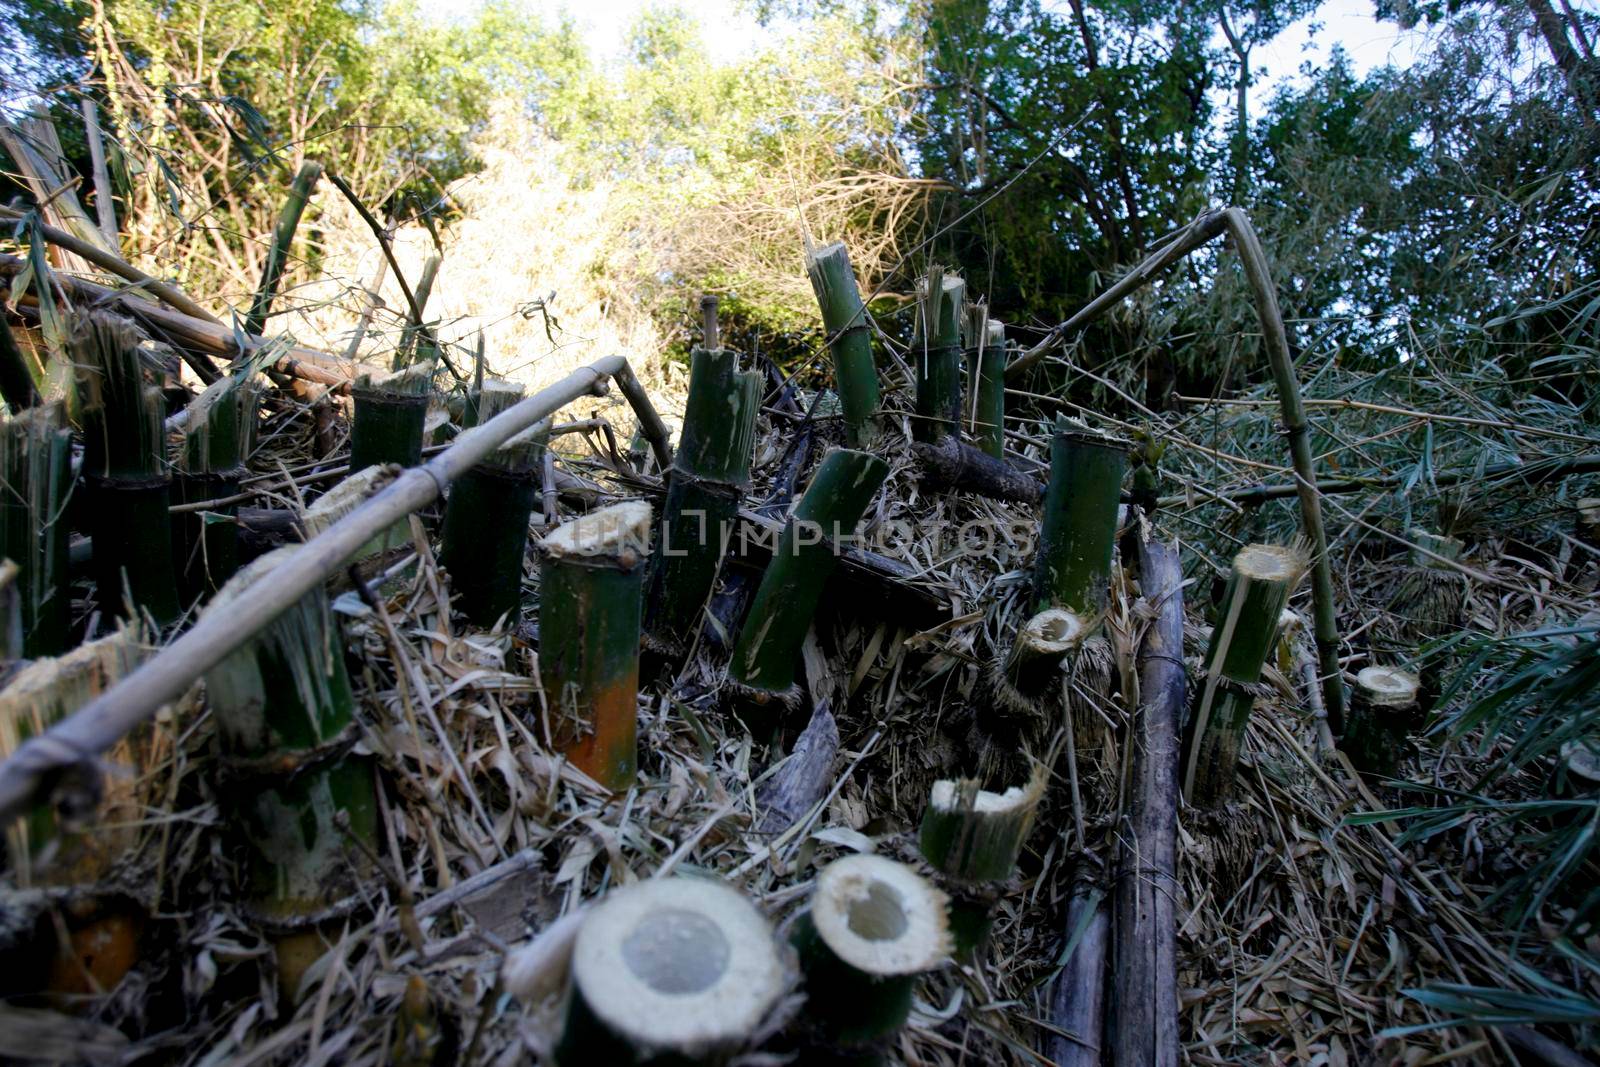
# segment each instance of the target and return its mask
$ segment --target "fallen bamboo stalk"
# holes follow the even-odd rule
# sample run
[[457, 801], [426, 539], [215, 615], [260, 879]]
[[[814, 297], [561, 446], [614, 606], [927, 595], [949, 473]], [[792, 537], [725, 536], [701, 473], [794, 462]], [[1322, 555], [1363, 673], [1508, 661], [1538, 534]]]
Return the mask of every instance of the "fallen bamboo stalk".
[[[113, 305], [182, 345], [210, 355], [234, 359], [244, 355], [254, 355], [272, 343], [257, 336], [246, 336], [242, 353], [234, 331], [208, 317], [198, 317], [135, 298], [132, 294], [56, 273], [52, 283], [68, 296], [86, 303]], [[299, 347], [290, 347], [277, 359], [273, 369], [310, 382], [346, 389], [355, 376], [376, 369], [360, 363], [352, 363], [320, 351]], [[24, 260], [0, 254], [0, 277], [12, 278], [26, 266]]]
[[605, 381], [628, 367], [623, 356], [608, 356], [577, 370], [461, 437], [446, 451], [427, 464], [404, 471], [387, 488], [297, 550], [274, 572], [273, 581], [251, 589], [229, 612], [211, 612], [148, 663], [73, 715], [23, 744], [0, 767], [0, 822], [21, 814], [38, 788], [58, 770], [93, 760], [165, 704], [180, 697], [200, 675], [247, 642], [311, 590], [344, 567], [349, 557], [404, 517], [436, 500], [444, 487], [536, 421], [585, 395], [603, 393]]
[[1079, 879], [1075, 884], [1066, 915], [1066, 935], [1072, 951], [1053, 988], [1051, 998], [1051, 1020], [1056, 1030], [1046, 1037], [1044, 1053], [1058, 1067], [1098, 1067], [1103, 1061], [1105, 1018], [1105, 964], [1111, 924], [1103, 895], [1090, 879]]
[[1175, 902], [1176, 815], [1178, 800], [1178, 731], [1186, 700], [1183, 637], [1182, 571], [1177, 550], [1159, 542], [1140, 539], [1139, 578], [1143, 599], [1157, 611], [1139, 651], [1141, 704], [1132, 726], [1131, 748], [1130, 805], [1117, 836], [1122, 845], [1113, 904], [1111, 1062], [1165, 1067], [1179, 1062]]
[[[76, 236], [41, 222], [38, 231], [48, 242], [76, 255], [98, 267], [131, 283], [182, 313], [222, 328], [222, 323], [181, 290], [141, 272], [113, 254]], [[0, 207], [0, 218], [15, 220], [23, 217], [23, 213], [7, 207]]]
[[924, 481], [935, 486], [974, 493], [996, 499], [1036, 505], [1043, 497], [1045, 486], [1031, 474], [951, 435], [947, 435], [934, 442], [913, 442], [912, 449], [922, 468]]

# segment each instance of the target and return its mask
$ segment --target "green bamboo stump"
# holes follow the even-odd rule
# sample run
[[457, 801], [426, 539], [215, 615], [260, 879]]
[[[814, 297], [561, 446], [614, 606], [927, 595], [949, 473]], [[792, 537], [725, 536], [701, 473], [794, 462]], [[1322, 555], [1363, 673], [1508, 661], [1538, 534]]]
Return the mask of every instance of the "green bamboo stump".
[[64, 513], [72, 485], [71, 440], [63, 405], [57, 402], [35, 407], [0, 421], [0, 469], [7, 491], [0, 495], [0, 553], [18, 565], [16, 583], [23, 634], [23, 652], [29, 659], [63, 653], [69, 645], [70, 608], [68, 523]]
[[876, 416], [880, 397], [878, 380], [871, 347], [872, 322], [866, 310], [844, 244], [835, 243], [807, 252], [806, 268], [820, 307], [834, 363], [836, 389], [844, 415], [847, 441], [855, 448], [868, 447], [877, 436]]
[[923, 280], [919, 301], [918, 330], [912, 341], [912, 355], [915, 362], [915, 418], [912, 424], [914, 441], [929, 443], [958, 434], [963, 423], [962, 398], [962, 373], [963, 361], [962, 328], [965, 287], [961, 278], [936, 272]]
[[996, 320], [988, 320], [984, 345], [973, 352], [969, 367], [969, 379], [973, 384], [972, 414], [969, 421], [972, 439], [982, 451], [997, 459], [1004, 459], [1004, 375], [1007, 358], [1004, 324]]
[[[223, 378], [206, 389], [189, 405], [180, 471], [174, 481], [178, 503], [191, 504], [227, 499], [237, 494], [246, 471], [245, 463], [253, 449], [260, 391], [252, 372]], [[184, 601], [190, 603], [215, 593], [239, 568], [238, 525], [232, 520], [238, 505], [222, 503], [202, 511], [180, 513], [174, 516], [175, 564]]]
[[1338, 743], [1357, 770], [1372, 777], [1392, 777], [1405, 750], [1407, 737], [1413, 728], [1420, 724], [1420, 681], [1415, 675], [1397, 669], [1370, 665], [1358, 673], [1346, 719], [1345, 730]]
[[607, 789], [626, 790], [635, 781], [637, 760], [637, 700], [643, 584], [650, 534], [651, 512], [648, 503], [631, 501], [605, 508], [565, 523], [540, 540], [541, 564], [539, 639], [540, 677], [552, 741], [574, 766]]

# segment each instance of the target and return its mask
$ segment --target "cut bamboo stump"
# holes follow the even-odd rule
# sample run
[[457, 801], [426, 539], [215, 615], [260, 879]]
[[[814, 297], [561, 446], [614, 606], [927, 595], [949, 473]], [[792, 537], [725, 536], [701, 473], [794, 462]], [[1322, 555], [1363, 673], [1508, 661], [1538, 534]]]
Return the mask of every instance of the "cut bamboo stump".
[[1411, 729], [1418, 724], [1420, 683], [1415, 675], [1393, 668], [1369, 666], [1358, 673], [1347, 713], [1345, 732], [1338, 743], [1357, 770], [1372, 776], [1388, 777], [1394, 775]]
[[876, 417], [879, 404], [879, 384], [871, 346], [872, 324], [861, 298], [859, 289], [844, 244], [834, 243], [819, 249], [808, 250], [806, 268], [820, 307], [834, 363], [836, 389], [843, 409], [848, 443], [857, 448], [869, 446], [877, 435]]
[[[175, 482], [179, 503], [223, 500], [237, 495], [246, 464], [253, 447], [260, 391], [252, 372], [220, 379], [200, 394], [188, 407], [181, 468]], [[225, 503], [207, 511], [176, 513], [174, 519], [175, 560], [182, 594], [186, 602], [215, 593], [239, 568], [239, 526], [234, 520], [238, 506]]]
[[659, 544], [652, 560], [645, 629], [653, 647], [671, 656], [680, 656], [699, 625], [702, 610], [708, 602], [737, 520], [739, 502], [749, 476], [761, 382], [759, 373], [739, 371], [736, 352], [725, 350], [696, 350], [691, 355], [691, 372], [681, 440], [670, 471]]
[[133, 609], [147, 611], [157, 623], [165, 624], [178, 617], [179, 606], [173, 560], [161, 390], [145, 381], [138, 351], [140, 335], [128, 320], [92, 311], [79, 319], [68, 345], [74, 362], [85, 443], [83, 473], [91, 491], [89, 526], [94, 545], [98, 597], [103, 611], [122, 613], [130, 596]]
[[[267, 929], [276, 945], [282, 993], [296, 997], [305, 971], [326, 950], [320, 926], [352, 913], [362, 899], [361, 883], [377, 839], [377, 796], [372, 760], [351, 751], [361, 736], [339, 631], [323, 588], [310, 591], [245, 645], [205, 672], [206, 693], [217, 724], [221, 755], [217, 793], [223, 798], [240, 864], [242, 895], [253, 917]], [[213, 599], [207, 613], [229, 611], [253, 586], [274, 580], [274, 572], [308, 548], [293, 545], [267, 554], [240, 571]]]
[[971, 436], [981, 451], [996, 460], [1004, 460], [1004, 384], [1007, 355], [1004, 324], [996, 320], [987, 320], [984, 345], [975, 352], [969, 371], [969, 380], [973, 385], [972, 416], [969, 421]]
[[373, 465], [393, 463], [403, 467], [417, 467], [421, 461], [433, 368], [431, 363], [420, 363], [396, 373], [362, 375], [350, 389], [354, 405], [350, 450], [350, 471], [357, 472]]
[[1127, 465], [1128, 443], [1100, 434], [1070, 420], [1058, 419], [1052, 436], [1050, 477], [1045, 491], [1039, 539], [1032, 576], [1033, 610], [1061, 607], [1095, 620], [1104, 612], [1110, 579], [1122, 480]]
[[72, 484], [71, 435], [61, 402], [38, 406], [0, 422], [0, 473], [7, 489], [0, 497], [0, 552], [19, 567], [16, 583], [24, 637], [24, 653], [30, 658], [60, 654], [68, 648], [70, 613], [68, 524], [64, 512]]
[[1018, 857], [1027, 838], [1047, 781], [1047, 770], [1037, 763], [1030, 781], [1023, 787], [1012, 786], [1001, 793], [984, 791], [976, 779], [942, 780], [934, 783], [920, 828], [919, 847], [925, 859], [939, 873], [940, 887], [949, 897], [949, 922], [953, 952], [959, 960], [971, 959], [988, 939], [994, 905], [1012, 876]]
[[667, 878], [635, 883], [612, 891], [581, 920], [572, 951], [570, 987], [564, 1028], [553, 1057], [559, 1065], [721, 1063], [748, 1047], [792, 981], [766, 919], [744, 895], [722, 882], [699, 878]]
[[868, 453], [839, 449], [826, 455], [782, 532], [734, 648], [728, 675], [733, 694], [758, 737], [777, 725], [772, 713], [798, 703], [795, 665], [804, 637], [814, 618], [825, 583], [835, 567], [842, 540], [851, 536], [889, 471], [885, 461]]
[[1180, 1057], [1175, 908], [1180, 890], [1176, 878], [1179, 731], [1187, 699], [1183, 646], [1183, 578], [1179, 556], [1174, 547], [1140, 538], [1139, 580], [1142, 599], [1156, 612], [1138, 653], [1140, 702], [1127, 741], [1132, 759], [1126, 789], [1130, 804], [1116, 831], [1120, 849], [1113, 901], [1112, 994], [1114, 1021], [1109, 1062], [1175, 1067]]
[[919, 291], [918, 332], [912, 342], [912, 353], [915, 359], [915, 418], [912, 424], [914, 440], [930, 443], [958, 434], [962, 423], [962, 327], [965, 284], [960, 278], [935, 270], [923, 279]]
[[1262, 669], [1276, 641], [1278, 621], [1294, 587], [1304, 575], [1307, 565], [1304, 555], [1296, 548], [1257, 544], [1248, 546], [1235, 557], [1203, 666], [1204, 677], [1199, 686], [1186, 735], [1183, 780], [1184, 797], [1196, 807], [1214, 807], [1231, 798], [1239, 755]]
[[607, 789], [626, 790], [636, 775], [637, 698], [643, 583], [650, 533], [651, 509], [640, 500], [610, 506], [561, 525], [539, 541], [541, 556], [539, 665], [550, 739], [572, 764]]
[[[468, 470], [451, 488], [442, 525], [440, 561], [450, 577], [456, 609], [475, 625], [488, 627], [505, 618], [509, 629], [515, 629], [521, 614], [521, 586], [528, 541], [529, 519], [540, 488], [543, 458], [551, 423], [543, 419]], [[468, 429], [501, 413], [522, 399], [522, 386], [504, 382], [488, 382], [471, 396], [463, 420]]]
[[805, 985], [807, 1018], [824, 1042], [838, 1049], [857, 1049], [889, 1037], [902, 1027], [909, 1015], [914, 988], [919, 976], [943, 964], [951, 950], [944, 895], [906, 866], [879, 856], [853, 855], [833, 862], [818, 875], [810, 907], [797, 921], [791, 938], [798, 952]]

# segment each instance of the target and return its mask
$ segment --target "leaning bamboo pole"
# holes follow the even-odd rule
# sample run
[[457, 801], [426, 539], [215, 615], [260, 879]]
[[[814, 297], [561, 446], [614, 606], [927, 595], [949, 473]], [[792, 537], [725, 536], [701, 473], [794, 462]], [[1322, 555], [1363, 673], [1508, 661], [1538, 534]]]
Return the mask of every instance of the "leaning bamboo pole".
[[811, 625], [827, 578], [835, 568], [841, 540], [849, 539], [888, 473], [887, 463], [870, 453], [837, 448], [824, 458], [782, 532], [735, 644], [728, 674], [730, 692], [759, 732], [776, 725], [774, 713], [799, 701], [794, 665], [806, 632]]
[[879, 403], [879, 385], [871, 347], [872, 323], [861, 298], [859, 288], [844, 245], [837, 242], [819, 249], [807, 249], [806, 268], [819, 304], [828, 336], [835, 369], [835, 386], [843, 409], [847, 440], [853, 448], [867, 447], [876, 436], [875, 420]]
[[1015, 382], [1054, 348], [1084, 331], [1093, 322], [1133, 292], [1157, 279], [1173, 264], [1223, 233], [1230, 235], [1252, 291], [1287, 433], [1295, 476], [1294, 494], [1299, 498], [1304, 536], [1310, 541], [1313, 585], [1314, 635], [1318, 653], [1320, 680], [1329, 721], [1336, 733], [1342, 729], [1346, 703], [1331, 566], [1308, 423], [1286, 329], [1266, 256], [1247, 214], [1237, 207], [1205, 212], [1189, 224], [1169, 235], [1148, 257], [1068, 319], [1053, 328], [1041, 340], [1007, 365], [1006, 380]]
[[261, 280], [245, 318], [246, 332], [261, 335], [277, 294], [281, 279], [289, 260], [293, 241], [307, 203], [324, 169], [318, 161], [309, 160], [303, 163], [292, 183], [288, 197], [279, 215], [264, 264]]
[[769, 922], [743, 894], [725, 883], [699, 878], [658, 878], [615, 889], [582, 918], [573, 946], [566, 1014], [553, 1057], [558, 1065], [662, 1063], [723, 1064], [753, 1042], [790, 984], [789, 968], [777, 949]]
[[[274, 571], [274, 582], [256, 586], [228, 612], [210, 612], [136, 672], [40, 736], [25, 742], [0, 767], [0, 820], [16, 816], [52, 772], [104, 751], [164, 704], [181, 696], [197, 677], [248, 640], [331, 575], [344, 567], [350, 556], [401, 519], [437, 499], [442, 488], [528, 426], [582, 396], [603, 392], [605, 380], [629, 373], [623, 356], [608, 356], [575, 371], [487, 423], [458, 437], [453, 445], [424, 466], [404, 471], [380, 493], [309, 541], [304, 549]], [[652, 407], [647, 416], [660, 422]]]

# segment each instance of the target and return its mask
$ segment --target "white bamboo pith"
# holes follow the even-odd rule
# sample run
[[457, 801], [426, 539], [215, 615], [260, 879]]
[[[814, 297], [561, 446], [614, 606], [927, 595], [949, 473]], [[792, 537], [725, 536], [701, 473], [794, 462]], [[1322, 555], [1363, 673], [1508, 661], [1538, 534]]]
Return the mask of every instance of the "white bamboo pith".
[[574, 989], [604, 1026], [642, 1048], [673, 1050], [693, 1056], [744, 1042], [771, 1010], [790, 981], [766, 919], [741, 893], [721, 882], [681, 877], [641, 882], [615, 890], [590, 912], [577, 933], [571, 965]]
[[953, 951], [947, 924], [946, 896], [908, 867], [875, 855], [855, 855], [836, 861], [819, 874], [810, 916], [820, 938], [839, 959], [864, 973], [881, 976], [917, 974], [934, 968]]
[[650, 538], [651, 506], [645, 501], [625, 501], [570, 520], [543, 537], [540, 544], [545, 551], [560, 557], [611, 556], [630, 550], [642, 555], [648, 550]]

